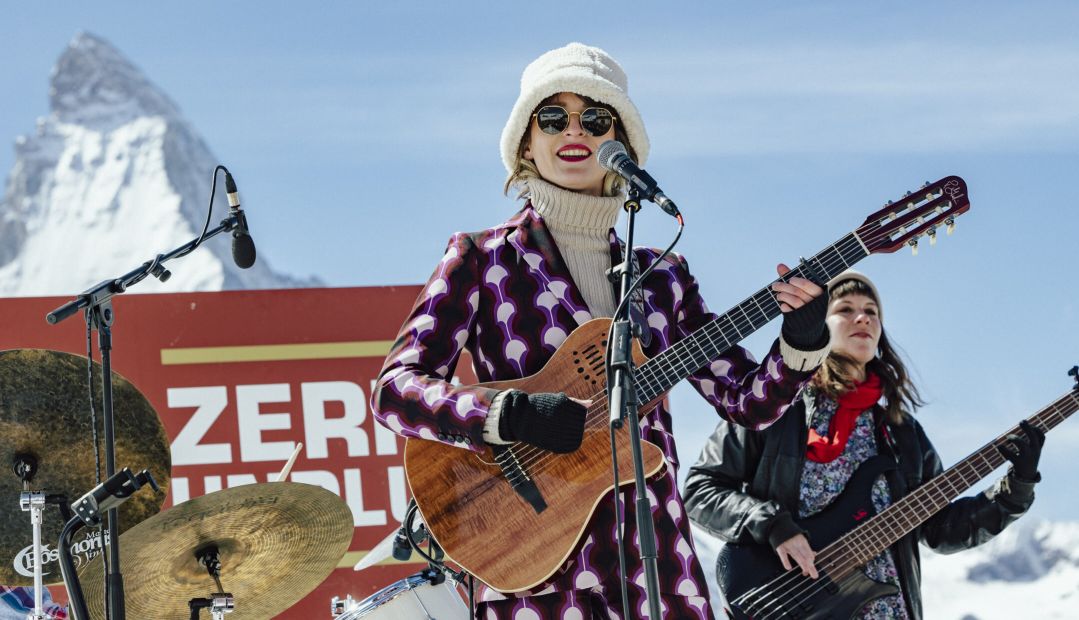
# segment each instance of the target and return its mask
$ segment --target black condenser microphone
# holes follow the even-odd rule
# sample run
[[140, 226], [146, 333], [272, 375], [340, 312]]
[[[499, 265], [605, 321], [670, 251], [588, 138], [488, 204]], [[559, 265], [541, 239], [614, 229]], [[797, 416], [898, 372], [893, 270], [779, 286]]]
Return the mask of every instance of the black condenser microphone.
[[679, 212], [674, 202], [665, 196], [654, 179], [631, 159], [624, 145], [616, 140], [609, 140], [601, 144], [597, 152], [597, 159], [601, 166], [621, 176], [634, 186], [640, 193], [644, 199], [652, 201], [668, 214], [674, 217], [679, 217]]
[[236, 185], [231, 173], [225, 170], [225, 185], [229, 206], [230, 216], [237, 217], [237, 225], [232, 234], [232, 254], [235, 264], [242, 269], [250, 268], [256, 262], [256, 250], [254, 242], [250, 235], [245, 214], [241, 208]]

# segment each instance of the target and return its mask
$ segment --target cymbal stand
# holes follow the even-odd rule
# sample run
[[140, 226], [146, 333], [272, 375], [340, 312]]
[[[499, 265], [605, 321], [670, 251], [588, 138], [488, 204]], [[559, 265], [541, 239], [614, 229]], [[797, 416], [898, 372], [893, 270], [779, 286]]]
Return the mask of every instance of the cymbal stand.
[[189, 601], [189, 607], [191, 611], [190, 620], [198, 620], [201, 609], [209, 609], [213, 620], [224, 620], [225, 613], [231, 613], [235, 608], [235, 603], [233, 595], [225, 592], [220, 580], [221, 563], [219, 557], [219, 549], [212, 545], [196, 551], [196, 558], [205, 568], [216, 584], [217, 592], [212, 593], [209, 598], [194, 598]]
[[48, 620], [49, 616], [44, 613], [43, 606], [43, 578], [41, 534], [44, 508], [47, 503], [45, 493], [38, 491], [30, 491], [30, 482], [37, 470], [37, 460], [32, 455], [20, 454], [15, 456], [13, 464], [14, 473], [23, 481], [23, 490], [20, 494], [20, 508], [25, 512], [30, 512], [33, 535], [32, 554], [34, 577], [34, 610], [27, 616], [27, 620]]

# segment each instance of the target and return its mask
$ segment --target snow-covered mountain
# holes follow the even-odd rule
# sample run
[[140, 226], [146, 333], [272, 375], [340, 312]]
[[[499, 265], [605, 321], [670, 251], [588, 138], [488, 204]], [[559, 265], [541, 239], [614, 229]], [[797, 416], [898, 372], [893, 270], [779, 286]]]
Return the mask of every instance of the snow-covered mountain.
[[[1013, 620], [1017, 618], [1047, 620], [1079, 618], [1079, 522], [1051, 522], [1021, 519], [985, 545], [955, 554], [939, 555], [925, 548], [921, 548], [923, 599], [926, 618], [930, 620]], [[715, 559], [721, 543], [709, 534], [694, 528], [694, 541], [703, 566], [710, 580], [711, 598], [718, 608], [723, 600], [714, 581]]]
[[[57, 62], [50, 81], [50, 115], [38, 120], [35, 133], [15, 139], [16, 159], [0, 203], [0, 296], [74, 294], [108, 277], [120, 276], [158, 253], [166, 252], [198, 235], [205, 221], [211, 174], [218, 161], [172, 101], [115, 48], [101, 38], [85, 33], [77, 35]], [[262, 251], [254, 267], [242, 271], [232, 262], [229, 236], [222, 234], [186, 257], [167, 263], [173, 277], [164, 285], [151, 277], [132, 290], [141, 292], [293, 287], [318, 284], [316, 280], [301, 280], [272, 271]], [[220, 179], [211, 227], [216, 225], [226, 214], [223, 184]], [[251, 224], [257, 240], [257, 221]]]

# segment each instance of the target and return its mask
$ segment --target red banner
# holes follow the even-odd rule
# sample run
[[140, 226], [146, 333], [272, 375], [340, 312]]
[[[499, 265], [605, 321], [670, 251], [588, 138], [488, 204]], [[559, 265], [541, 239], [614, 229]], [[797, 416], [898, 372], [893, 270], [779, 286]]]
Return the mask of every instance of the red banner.
[[[148, 399], [158, 413], [172, 445], [171, 489], [165, 507], [223, 488], [273, 481], [299, 442], [304, 445], [288, 479], [322, 486], [340, 495], [351, 509], [355, 528], [349, 552], [321, 585], [278, 618], [329, 618], [331, 597], [351, 595], [358, 600], [422, 568], [417, 562], [403, 565], [390, 560], [358, 573], [351, 567], [402, 521], [408, 498], [402, 463], [403, 441], [373, 420], [368, 403], [373, 380], [420, 287], [410, 286], [121, 296], [115, 299], [113, 370], [131, 381]], [[85, 355], [85, 325], [78, 315], [55, 327], [44, 322], [45, 313], [66, 301], [61, 298], [0, 299], [0, 316], [5, 317], [0, 349], [43, 348]], [[469, 372], [470, 364], [463, 360], [461, 370]], [[126, 565], [124, 573], [140, 568]]]

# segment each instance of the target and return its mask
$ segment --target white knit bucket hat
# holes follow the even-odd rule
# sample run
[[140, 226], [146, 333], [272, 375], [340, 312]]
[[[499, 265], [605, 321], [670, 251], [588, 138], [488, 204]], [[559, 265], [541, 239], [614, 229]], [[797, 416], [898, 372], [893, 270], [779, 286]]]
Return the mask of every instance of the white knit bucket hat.
[[569, 92], [585, 96], [612, 107], [627, 136], [640, 165], [644, 166], [649, 150], [649, 141], [639, 112], [628, 96], [628, 79], [622, 67], [604, 50], [579, 43], [571, 43], [563, 47], [546, 52], [527, 66], [522, 74], [520, 94], [504, 127], [501, 138], [501, 157], [508, 172], [512, 173], [522, 138], [531, 120], [531, 114], [541, 101], [560, 92]]

